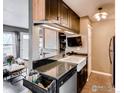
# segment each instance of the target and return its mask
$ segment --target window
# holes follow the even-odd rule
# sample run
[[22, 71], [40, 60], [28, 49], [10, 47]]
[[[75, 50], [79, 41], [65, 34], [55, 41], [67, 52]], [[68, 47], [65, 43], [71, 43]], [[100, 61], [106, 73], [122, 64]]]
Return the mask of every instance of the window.
[[[5, 57], [9, 55], [13, 55], [15, 59], [16, 58], [19, 57], [25, 59], [29, 59], [29, 33], [21, 32], [18, 34], [15, 32], [3, 32], [3, 56], [4, 62], [6, 60]], [[17, 37], [17, 36], [19, 36], [18, 40]]]
[[21, 32], [20, 35], [20, 58], [25, 59], [29, 59], [29, 33], [23, 32]]
[[12, 56], [16, 57], [16, 37], [14, 32], [3, 32], [3, 55], [4, 59], [7, 55], [14, 55]]

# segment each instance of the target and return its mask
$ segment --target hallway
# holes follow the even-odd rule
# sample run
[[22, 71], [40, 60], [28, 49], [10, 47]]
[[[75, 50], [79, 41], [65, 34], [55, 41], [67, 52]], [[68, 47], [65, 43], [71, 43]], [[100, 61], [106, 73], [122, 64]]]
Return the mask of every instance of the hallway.
[[82, 90], [81, 93], [115, 93], [115, 89], [113, 87], [112, 89], [111, 78], [112, 77], [108, 76], [102, 75], [94, 73], [91, 73], [91, 75], [88, 82], [86, 84]]

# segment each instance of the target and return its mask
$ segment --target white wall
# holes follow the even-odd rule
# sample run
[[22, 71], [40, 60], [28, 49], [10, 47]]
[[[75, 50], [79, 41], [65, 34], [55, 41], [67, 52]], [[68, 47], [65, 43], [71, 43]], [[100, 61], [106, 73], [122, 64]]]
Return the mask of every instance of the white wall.
[[28, 0], [3, 0], [3, 24], [10, 25], [11, 26], [15, 26], [19, 27], [28, 28]]
[[45, 48], [48, 49], [58, 49], [58, 32], [53, 30], [47, 29], [45, 29]]
[[40, 35], [39, 32], [41, 28], [38, 26], [33, 26], [33, 28], [31, 38], [31, 45], [32, 49], [31, 47], [32, 53], [32, 60], [36, 60], [40, 58], [39, 44]]
[[107, 73], [111, 73], [112, 71], [110, 62], [109, 57], [109, 43], [110, 39], [114, 34], [115, 36], [115, 24], [114, 19], [112, 20], [108, 20], [101, 22], [92, 23], [93, 27], [92, 36], [92, 68], [93, 70]]
[[84, 40], [83, 45], [83, 53], [88, 53], [88, 24], [90, 24], [89, 18], [87, 17], [84, 17], [80, 18], [80, 34], [83, 35], [84, 39], [83, 42]]
[[82, 51], [83, 49], [82, 53], [84, 53], [88, 54], [88, 75], [89, 77], [91, 72], [92, 68], [91, 70], [92, 65], [92, 61], [90, 60], [92, 60], [91, 51], [92, 53], [91, 49], [91, 45], [92, 41], [91, 43], [92, 32], [91, 21], [90, 23], [89, 17], [83, 17], [81, 18], [80, 19], [80, 34], [83, 35], [84, 39], [83, 37], [83, 44]]
[[39, 26], [33, 26], [32, 37], [31, 35], [32, 39], [32, 43], [31, 41], [32, 44], [31, 45], [32, 49], [31, 47], [32, 53], [32, 60], [36, 60], [44, 57], [40, 56], [40, 52], [41, 53], [39, 50], [40, 46], [39, 48], [40, 41], [39, 43], [40, 35], [39, 31], [42, 30], [43, 30], [45, 34], [43, 36], [44, 40], [42, 53], [45, 52], [43, 53], [47, 53], [51, 55], [45, 55], [45, 57], [50, 56], [57, 55], [58, 51], [58, 43], [59, 45], [58, 40], [58, 33], [59, 32], [48, 29], [44, 29]]

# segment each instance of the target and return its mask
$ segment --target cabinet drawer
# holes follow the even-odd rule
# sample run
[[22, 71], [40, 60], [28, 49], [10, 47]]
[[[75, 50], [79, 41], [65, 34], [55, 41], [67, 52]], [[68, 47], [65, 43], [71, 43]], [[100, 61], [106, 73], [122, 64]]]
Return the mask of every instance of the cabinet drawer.
[[[23, 80], [23, 85], [29, 89], [34, 93], [56, 93], [56, 80], [52, 80], [47, 77], [41, 76], [35, 81], [37, 82], [34, 83], [28, 80], [24, 79]], [[43, 84], [41, 85], [45, 87], [42, 87], [37, 84], [39, 83]]]

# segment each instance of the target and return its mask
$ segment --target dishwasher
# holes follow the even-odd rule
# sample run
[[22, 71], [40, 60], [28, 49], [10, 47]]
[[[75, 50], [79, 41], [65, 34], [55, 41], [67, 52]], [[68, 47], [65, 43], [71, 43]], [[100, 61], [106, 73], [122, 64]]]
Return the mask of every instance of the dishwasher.
[[59, 83], [59, 93], [77, 93], [77, 72], [75, 71], [76, 72], [73, 71], [71, 72], [69, 72], [67, 76], [66, 74], [63, 78], [62, 76], [62, 80], [61, 78], [58, 83]]
[[59, 93], [77, 93], [77, 74], [76, 72], [73, 76], [64, 83], [63, 84], [63, 85], [59, 87]]

